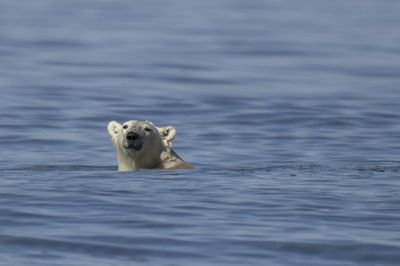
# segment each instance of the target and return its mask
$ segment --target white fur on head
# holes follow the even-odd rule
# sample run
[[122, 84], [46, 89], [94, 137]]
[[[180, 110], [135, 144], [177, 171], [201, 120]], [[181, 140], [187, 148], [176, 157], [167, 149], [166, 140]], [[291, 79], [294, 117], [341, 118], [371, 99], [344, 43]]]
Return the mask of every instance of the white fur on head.
[[163, 142], [165, 146], [171, 148], [172, 146], [172, 140], [175, 138], [176, 134], [176, 129], [172, 126], [165, 126], [167, 127], [157, 128]]
[[155, 126], [154, 123], [148, 120], [145, 121], [145, 122], [153, 126]]

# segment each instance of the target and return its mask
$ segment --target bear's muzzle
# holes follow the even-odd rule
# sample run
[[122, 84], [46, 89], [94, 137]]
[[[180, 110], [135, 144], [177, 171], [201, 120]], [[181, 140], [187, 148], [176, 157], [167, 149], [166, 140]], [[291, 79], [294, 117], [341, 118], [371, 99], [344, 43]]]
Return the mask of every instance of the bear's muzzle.
[[143, 146], [143, 142], [140, 138], [140, 136], [138, 133], [134, 132], [128, 132], [126, 136], [126, 145], [124, 145], [126, 149], [132, 149], [136, 151], [137, 151], [141, 150]]

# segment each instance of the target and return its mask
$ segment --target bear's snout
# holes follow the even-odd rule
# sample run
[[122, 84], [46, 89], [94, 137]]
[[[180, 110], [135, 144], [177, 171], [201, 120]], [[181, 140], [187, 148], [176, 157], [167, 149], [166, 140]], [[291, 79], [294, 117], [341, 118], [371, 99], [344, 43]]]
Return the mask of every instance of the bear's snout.
[[129, 132], [126, 137], [127, 140], [130, 141], [134, 141], [139, 139], [139, 134], [138, 134], [134, 132]]
[[126, 134], [126, 137], [124, 143], [125, 148], [136, 151], [138, 151], [142, 149], [144, 143], [143, 142], [139, 134], [131, 131]]

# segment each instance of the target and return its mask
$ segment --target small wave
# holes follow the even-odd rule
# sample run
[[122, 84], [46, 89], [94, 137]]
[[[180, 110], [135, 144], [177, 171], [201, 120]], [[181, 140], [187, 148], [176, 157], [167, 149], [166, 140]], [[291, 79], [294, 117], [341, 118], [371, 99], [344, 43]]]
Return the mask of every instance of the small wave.
[[[320, 164], [316, 163], [289, 162], [275, 163], [271, 163], [267, 162], [263, 163], [249, 163], [233, 166], [222, 165], [224, 166], [201, 164], [195, 164], [194, 170], [197, 172], [226, 172], [241, 173], [278, 172], [292, 171], [293, 172], [336, 172], [340, 169], [349, 172], [374, 172], [378, 173], [389, 172], [400, 172], [400, 162], [395, 161], [391, 162], [378, 162], [364, 162], [349, 164], [337, 162], [325, 163]], [[33, 165], [31, 166], [16, 168], [18, 167], [0, 169], [1, 172], [117, 172], [117, 167], [115, 166], [74, 165]]]
[[61, 239], [40, 238], [24, 236], [0, 235], [0, 241], [3, 245], [22, 246], [39, 249], [48, 249], [57, 250], [61, 252], [67, 252], [87, 254], [94, 256], [100, 256], [111, 257], [109, 256], [132, 258], [130, 259], [141, 260], [150, 256], [172, 257], [191, 258], [199, 258], [204, 257], [200, 254], [187, 251], [181, 251], [175, 250], [166, 246], [162, 248], [151, 247], [126, 245], [111, 243], [98, 242], [80, 241], [76, 241]]
[[116, 171], [118, 167], [114, 166], [103, 166], [83, 165], [35, 165], [31, 166], [18, 168], [9, 168], [3, 169], [0, 171], [5, 172], [74, 172], [78, 171], [83, 172], [103, 172]]

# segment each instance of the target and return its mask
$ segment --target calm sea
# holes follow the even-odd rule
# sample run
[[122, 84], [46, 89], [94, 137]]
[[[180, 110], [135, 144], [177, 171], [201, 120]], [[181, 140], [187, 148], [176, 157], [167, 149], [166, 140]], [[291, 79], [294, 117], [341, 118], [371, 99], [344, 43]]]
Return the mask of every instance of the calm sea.
[[[0, 1], [0, 266], [167, 265], [322, 265], [326, 266], [375, 265], [400, 265], [400, 2], [393, 0], [292, 1], [288, 0], [196, 0], [146, 1], [60, 0]], [[117, 173], [114, 150], [106, 132], [107, 123], [111, 120], [122, 122], [130, 119], [151, 120], [158, 126], [173, 125], [178, 130], [174, 145], [177, 154], [195, 165], [195, 170], [147, 170], [125, 173]]]

